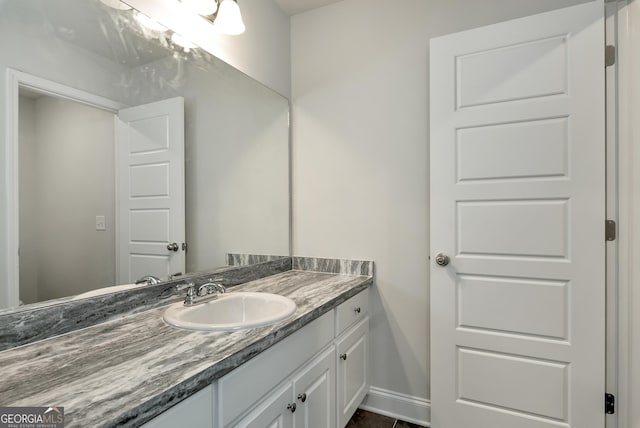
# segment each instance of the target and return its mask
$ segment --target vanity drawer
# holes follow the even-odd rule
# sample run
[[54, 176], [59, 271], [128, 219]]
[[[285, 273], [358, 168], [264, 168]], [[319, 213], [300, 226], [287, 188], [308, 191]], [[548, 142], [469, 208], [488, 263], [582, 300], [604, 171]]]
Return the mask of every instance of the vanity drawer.
[[294, 371], [332, 341], [334, 329], [334, 313], [330, 311], [303, 328], [257, 356], [218, 380], [218, 407], [217, 411], [218, 427], [225, 427], [247, 411], [257, 402]]
[[367, 288], [343, 303], [336, 309], [336, 337], [346, 330], [348, 327], [365, 318], [368, 312], [369, 300], [369, 289]]

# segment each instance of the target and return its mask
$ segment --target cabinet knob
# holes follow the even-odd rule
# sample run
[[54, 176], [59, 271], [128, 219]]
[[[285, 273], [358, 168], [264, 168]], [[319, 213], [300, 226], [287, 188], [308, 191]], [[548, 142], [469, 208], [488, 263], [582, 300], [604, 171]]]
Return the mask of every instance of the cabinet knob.
[[297, 399], [304, 403], [306, 401], [307, 397], [306, 393], [301, 393], [303, 394], [298, 394]]
[[343, 354], [340, 354], [339, 358], [345, 361], [347, 360], [347, 354], [345, 353], [341, 353]]
[[297, 405], [296, 407], [296, 403], [290, 403], [287, 405], [287, 409], [291, 411], [293, 413], [295, 412]]
[[355, 309], [354, 307], [354, 311], [356, 314], [360, 314], [361, 313], [361, 309], [360, 307], [356, 307]]

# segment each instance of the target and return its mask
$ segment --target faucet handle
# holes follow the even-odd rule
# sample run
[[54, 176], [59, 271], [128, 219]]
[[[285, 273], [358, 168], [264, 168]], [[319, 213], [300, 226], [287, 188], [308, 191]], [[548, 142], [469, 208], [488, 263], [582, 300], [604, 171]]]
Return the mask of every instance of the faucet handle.
[[212, 288], [210, 283], [206, 283], [198, 287], [197, 291], [195, 294], [200, 297], [202, 297], [206, 296], [211, 293], [211, 288]]
[[195, 283], [190, 281], [185, 283], [176, 285], [176, 290], [180, 291], [186, 289], [187, 289], [187, 293], [183, 303], [186, 305], [192, 305], [196, 302], [197, 292], [195, 289]]

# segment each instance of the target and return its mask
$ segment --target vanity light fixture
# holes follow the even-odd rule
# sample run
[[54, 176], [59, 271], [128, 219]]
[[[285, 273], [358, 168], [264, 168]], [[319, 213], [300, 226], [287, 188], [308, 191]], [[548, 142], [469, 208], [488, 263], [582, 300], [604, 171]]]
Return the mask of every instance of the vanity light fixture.
[[217, 18], [214, 24], [214, 28], [216, 28], [222, 32], [229, 35], [238, 35], [244, 33], [245, 29], [240, 10], [237, 0], [221, 0], [217, 14]]
[[214, 28], [223, 33], [229, 35], [238, 35], [244, 33], [245, 29], [240, 10], [237, 0], [180, 0], [187, 8], [198, 14], [213, 23]]

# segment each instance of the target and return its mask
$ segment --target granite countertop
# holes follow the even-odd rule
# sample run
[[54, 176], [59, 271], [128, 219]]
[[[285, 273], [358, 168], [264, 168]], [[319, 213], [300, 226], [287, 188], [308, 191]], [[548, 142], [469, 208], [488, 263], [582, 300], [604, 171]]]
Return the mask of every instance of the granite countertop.
[[2, 379], [0, 386], [0, 406], [63, 406], [65, 411], [65, 426], [139, 426], [201, 389], [372, 284], [372, 276], [353, 276], [306, 271], [288, 271], [233, 287], [229, 291], [260, 291], [276, 293], [289, 297], [297, 303], [297, 309], [293, 317], [272, 326], [232, 332], [192, 332], [167, 326], [161, 319], [166, 306], [121, 318], [30, 344], [0, 352]]

